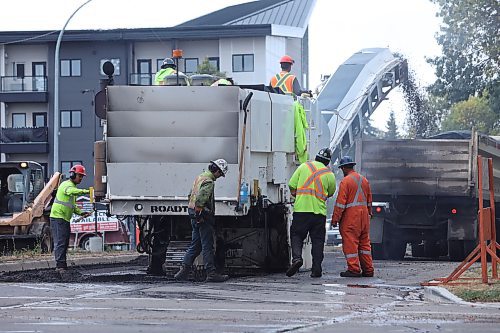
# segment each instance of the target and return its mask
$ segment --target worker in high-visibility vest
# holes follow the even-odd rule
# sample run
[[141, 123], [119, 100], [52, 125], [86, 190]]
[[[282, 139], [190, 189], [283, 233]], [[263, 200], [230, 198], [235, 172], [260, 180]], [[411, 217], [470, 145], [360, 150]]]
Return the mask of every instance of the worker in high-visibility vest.
[[317, 154], [314, 161], [309, 161], [304, 163], [299, 166], [292, 176], [289, 182], [289, 187], [293, 196], [296, 197], [293, 210], [293, 219], [290, 232], [292, 252], [292, 263], [286, 273], [289, 277], [297, 273], [303, 263], [302, 254], [303, 242], [309, 233], [312, 243], [312, 266], [311, 277], [317, 278], [322, 276], [322, 263], [324, 256], [324, 245], [326, 233], [326, 200], [334, 194], [336, 188], [335, 177], [329, 166], [331, 158], [331, 150], [328, 148], [323, 148]]
[[280, 60], [281, 71], [272, 77], [270, 81], [270, 86], [277, 92], [284, 93], [282, 94], [301, 96], [303, 93], [311, 95], [311, 92], [306, 90], [302, 90], [300, 83], [296, 76], [290, 73], [294, 61], [289, 55], [284, 55]]
[[67, 268], [66, 255], [70, 237], [70, 223], [73, 213], [84, 217], [92, 215], [91, 211], [88, 213], [82, 212], [76, 204], [76, 197], [82, 195], [90, 193], [89, 189], [79, 189], [75, 186], [80, 184], [86, 173], [84, 166], [80, 165], [75, 165], [69, 170], [70, 179], [63, 182], [59, 185], [50, 213], [50, 221], [51, 231], [54, 243], [54, 253], [56, 264], [56, 271], [63, 273]]
[[160, 70], [159, 69], [155, 75], [154, 84], [155, 85], [164, 85], [164, 80], [167, 76], [176, 74], [177, 73], [176, 69], [176, 65], [173, 59], [169, 58], [165, 58], [162, 63]]
[[226, 160], [222, 159], [218, 159], [210, 162], [208, 170], [196, 177], [189, 195], [188, 212], [191, 220], [192, 234], [191, 244], [185, 254], [181, 268], [173, 277], [179, 281], [187, 280], [195, 259], [201, 253], [203, 257], [204, 266], [207, 273], [206, 282], [225, 282], [229, 277], [216, 271], [214, 245], [215, 223], [215, 197], [214, 193], [215, 181], [221, 177], [225, 177], [228, 171], [228, 165]]
[[347, 263], [347, 270], [340, 273], [340, 277], [374, 277], [374, 272], [369, 233], [372, 202], [372, 196], [369, 182], [365, 177], [354, 171], [355, 163], [350, 156], [345, 156], [340, 160], [339, 167], [343, 171], [344, 177], [340, 184], [332, 218], [332, 226], [339, 224], [340, 233], [342, 237], [343, 250]]

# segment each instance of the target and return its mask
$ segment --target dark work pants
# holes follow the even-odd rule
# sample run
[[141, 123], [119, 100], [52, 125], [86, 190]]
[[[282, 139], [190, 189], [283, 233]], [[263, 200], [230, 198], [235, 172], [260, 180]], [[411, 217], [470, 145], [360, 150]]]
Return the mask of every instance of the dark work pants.
[[205, 216], [203, 222], [199, 223], [195, 219], [191, 218], [192, 234], [192, 238], [191, 243], [184, 257], [183, 264], [190, 267], [198, 255], [202, 252], [204, 265], [207, 273], [215, 271], [214, 237], [215, 235], [215, 220], [213, 216]]
[[60, 218], [50, 218], [50, 222], [51, 230], [52, 235], [54, 244], [54, 255], [56, 263], [56, 268], [66, 268], [67, 266], [66, 258], [68, 245], [69, 245], [70, 233], [70, 223]]
[[316, 272], [322, 272], [322, 267], [321, 267], [324, 256], [324, 245], [326, 233], [326, 229], [325, 225], [326, 221], [326, 216], [312, 213], [296, 212], [293, 215], [293, 219], [291, 227], [292, 262], [302, 259], [302, 253], [303, 243], [309, 232], [312, 243], [312, 248], [311, 252], [312, 256], [312, 270]]

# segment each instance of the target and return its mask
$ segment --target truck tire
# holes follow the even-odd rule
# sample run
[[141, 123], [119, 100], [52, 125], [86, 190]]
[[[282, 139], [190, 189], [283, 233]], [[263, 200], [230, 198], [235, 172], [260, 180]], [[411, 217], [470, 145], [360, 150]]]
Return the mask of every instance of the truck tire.
[[476, 245], [476, 241], [470, 240], [449, 240], [448, 243], [449, 259], [452, 261], [462, 261], [469, 255], [471, 251], [473, 251]]
[[411, 245], [412, 253], [412, 257], [414, 258], [418, 258], [425, 257], [424, 243], [423, 245], [422, 242], [412, 242]]
[[427, 240], [425, 241], [424, 242], [424, 256], [430, 258], [437, 258], [440, 256], [441, 248], [440, 250], [440, 245], [437, 241], [433, 241]]
[[390, 224], [385, 224], [383, 234], [382, 243], [372, 244], [372, 258], [380, 260], [402, 260], [406, 253], [406, 248], [407, 242], [401, 239], [397, 228], [394, 227]]
[[83, 237], [80, 242], [79, 247], [84, 250], [89, 251], [90, 251], [90, 237], [92, 237], [88, 235], [84, 237]]

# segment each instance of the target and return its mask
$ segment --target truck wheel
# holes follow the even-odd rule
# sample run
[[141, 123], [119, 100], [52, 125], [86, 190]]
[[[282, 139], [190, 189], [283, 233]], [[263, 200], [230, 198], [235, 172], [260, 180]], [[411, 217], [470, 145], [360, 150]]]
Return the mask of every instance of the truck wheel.
[[372, 252], [372, 258], [376, 260], [383, 260], [387, 259], [385, 256], [385, 254], [383, 248], [383, 244], [379, 243], [373, 243], [371, 244]]
[[470, 240], [449, 240], [448, 243], [449, 257], [451, 261], [461, 261], [465, 259], [470, 253], [472, 251], [473, 251], [476, 245], [476, 241]]
[[389, 224], [385, 224], [383, 234], [382, 243], [372, 244], [372, 256], [374, 259], [391, 260], [402, 260], [406, 253], [406, 248], [407, 242], [400, 238], [401, 235], [398, 229]]
[[425, 255], [424, 246], [425, 245], [420, 242], [412, 242], [411, 245], [412, 253], [412, 257], [417, 258], [426, 256]]
[[84, 236], [80, 242], [79, 247], [84, 250], [89, 251], [90, 251], [90, 236]]
[[436, 241], [432, 241], [426, 240], [428, 241], [424, 241], [424, 256], [430, 258], [435, 258], [439, 257], [441, 251], [440, 250], [440, 244]]
[[50, 227], [48, 223], [47, 223], [43, 226], [40, 238], [40, 242], [41, 252], [44, 253], [51, 253], [53, 249], [53, 242], [51, 234]]

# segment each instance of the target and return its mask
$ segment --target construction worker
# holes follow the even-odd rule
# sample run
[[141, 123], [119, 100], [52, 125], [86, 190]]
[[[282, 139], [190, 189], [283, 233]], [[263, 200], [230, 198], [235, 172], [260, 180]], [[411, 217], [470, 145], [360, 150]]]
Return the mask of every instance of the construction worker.
[[206, 282], [223, 282], [227, 280], [228, 276], [216, 272], [215, 261], [214, 241], [215, 227], [215, 207], [214, 188], [216, 179], [225, 176], [228, 170], [228, 163], [223, 159], [219, 159], [209, 162], [208, 170], [199, 175], [195, 180], [189, 195], [188, 212], [191, 220], [192, 232], [192, 238], [191, 243], [184, 257], [181, 269], [173, 276], [177, 280], [186, 280], [188, 276], [194, 261], [199, 254], [202, 252], [205, 269], [207, 273]]
[[328, 148], [323, 148], [317, 154], [314, 161], [309, 161], [301, 164], [294, 173], [289, 182], [289, 187], [293, 196], [295, 196], [293, 219], [290, 232], [291, 233], [292, 263], [286, 274], [288, 277], [295, 275], [303, 263], [302, 254], [303, 242], [309, 232], [312, 243], [312, 266], [311, 277], [317, 278], [322, 276], [322, 263], [324, 256], [324, 246], [326, 231], [326, 200], [334, 194], [336, 188], [335, 177], [328, 166], [331, 159], [331, 150]]
[[340, 225], [340, 233], [342, 237], [343, 250], [347, 263], [347, 270], [340, 273], [340, 277], [372, 277], [374, 272], [369, 234], [372, 200], [372, 196], [370, 186], [368, 180], [354, 170], [355, 163], [350, 156], [345, 156], [340, 160], [339, 167], [343, 173], [344, 177], [340, 184], [332, 218], [332, 226]]
[[173, 59], [167, 57], [167, 58], [164, 59], [160, 69], [155, 75], [154, 85], [164, 85], [164, 80], [166, 76], [172, 75], [177, 73], [176, 69], [176, 65]]
[[234, 82], [232, 78], [221, 78], [210, 85], [212, 86], [230, 86], [234, 85]]
[[293, 95], [300, 96], [304, 93], [310, 95], [311, 95], [311, 91], [302, 90], [300, 83], [296, 76], [290, 73], [294, 61], [289, 55], [285, 55], [280, 58], [281, 72], [272, 77], [270, 81], [270, 86], [276, 90], [284, 94], [288, 94]]
[[86, 213], [82, 212], [76, 204], [76, 197], [91, 192], [87, 189], [79, 189], [75, 186], [80, 184], [86, 173], [84, 166], [80, 165], [74, 165], [69, 172], [70, 178], [59, 185], [50, 213], [50, 223], [52, 235], [54, 243], [54, 253], [56, 264], [56, 271], [63, 272], [67, 270], [66, 254], [70, 236], [70, 223], [73, 213], [85, 217], [90, 216], [92, 212]]

